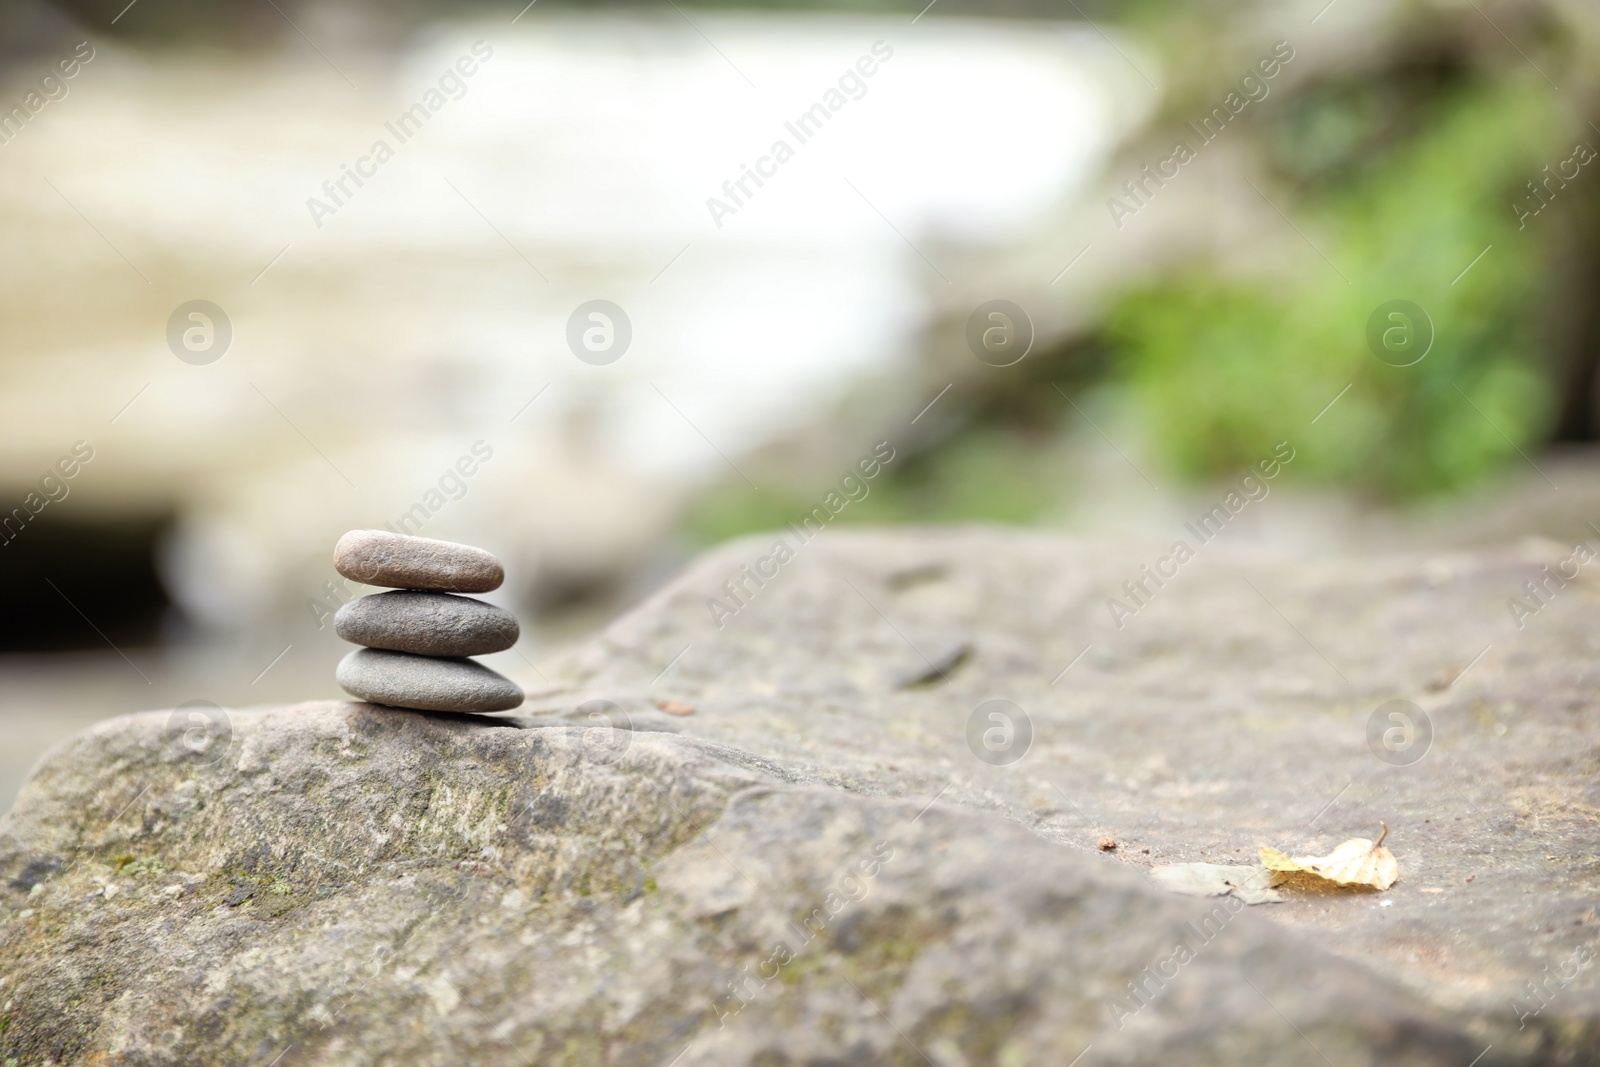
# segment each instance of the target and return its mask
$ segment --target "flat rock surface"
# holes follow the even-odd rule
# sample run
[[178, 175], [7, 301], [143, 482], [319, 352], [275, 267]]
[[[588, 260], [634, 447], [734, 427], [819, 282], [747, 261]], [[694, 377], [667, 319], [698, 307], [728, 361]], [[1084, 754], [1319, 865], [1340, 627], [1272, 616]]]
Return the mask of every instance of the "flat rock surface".
[[340, 686], [351, 694], [375, 703], [419, 710], [461, 712], [503, 711], [518, 707], [524, 700], [523, 692], [515, 683], [487, 667], [465, 658], [424, 657], [407, 653], [363, 648], [351, 652], [339, 662], [335, 675]]
[[[0, 935], [7, 1018], [2, 1054], [21, 1063], [497, 1064], [1070, 1063], [1092, 1046], [1095, 1063], [1306, 1064], [1306, 1039], [1341, 1061], [1461, 1067], [1491, 1043], [1486, 1063], [1524, 1062], [1535, 1036], [1479, 1025], [1440, 1009], [1244, 908], [1156, 892], [1130, 867], [1077, 854], [1005, 819], [950, 805], [873, 798], [804, 782], [764, 759], [688, 737], [557, 723], [540, 728], [331, 702], [230, 713], [225, 726], [199, 740], [166, 712], [112, 719], [71, 741], [44, 763], [0, 826], [0, 867], [9, 908]], [[1126, 992], [1132, 980], [1146, 980], [1148, 1007]]]
[[344, 534], [335, 545], [334, 567], [343, 576], [368, 585], [459, 593], [482, 593], [497, 589], [504, 580], [503, 565], [491, 553], [475, 547], [451, 542], [372, 530], [357, 530]]
[[[1159, 562], [1172, 543], [1092, 546], [1048, 534], [975, 527], [912, 532], [831, 530], [802, 546], [791, 533], [753, 537], [719, 547], [563, 663], [540, 666], [553, 687], [532, 692], [523, 712], [579, 720], [584, 701], [607, 700], [637, 728], [668, 730], [759, 753], [813, 780], [866, 795], [930, 799], [1000, 815], [1065, 848], [1090, 852], [1102, 836], [1118, 842], [1105, 861], [1141, 868], [1184, 861], [1252, 865], [1261, 846], [1320, 856], [1351, 837], [1375, 838], [1386, 820], [1401, 879], [1387, 893], [1304, 897], [1251, 910], [1444, 1005], [1502, 1015], [1539, 1008], [1527, 985], [1574, 969], [1574, 953], [1600, 954], [1600, 566], [1589, 564], [1519, 625], [1507, 602], [1572, 553], [1573, 546], [1534, 538], [1500, 549], [1355, 558], [1283, 556], [1186, 537], [1196, 554], [1118, 628], [1106, 601]], [[1593, 1035], [1600, 1010], [1600, 966], [1586, 964], [1537, 1017], [1561, 1016]], [[1408, 749], [1405, 733], [1383, 706], [1396, 699], [1417, 705]], [[762, 567], [781, 535], [796, 557]], [[660, 713], [658, 699], [695, 707], [689, 718]], [[728, 580], [745, 583], [741, 605], [727, 597]], [[1016, 720], [1009, 741], [994, 708]]]
[[[238, 711], [198, 734], [182, 713], [148, 713], [99, 724], [46, 757], [0, 825], [0, 970], [7, 1016], [0, 1056], [31, 1062], [276, 1062], [280, 1064], [1098, 1064], [1556, 1064], [1600, 1061], [1596, 696], [1600, 601], [1583, 575], [1516, 627], [1505, 600], [1570, 549], [1542, 542], [1486, 552], [1374, 559], [1280, 558], [1208, 544], [1118, 629], [1104, 603], [1167, 546], [1096, 548], [1041, 534], [962, 529], [884, 533], [832, 531], [773, 566], [771, 536], [724, 545], [584, 647], [539, 669], [549, 682], [516, 717], [493, 719], [333, 703]], [[1283, 904], [1164, 893], [1147, 877], [1155, 864], [1252, 865], [1259, 845], [1321, 855], [1348, 837], [1373, 837], [1386, 820], [1401, 879], [1387, 892], [1285, 893]], [[1414, 703], [1409, 743], [1384, 710], [1369, 741], [1372, 712], [1396, 698]], [[764, 580], [731, 602], [723, 586], [747, 565]]]
[[514, 615], [504, 609], [475, 599], [444, 593], [396, 590], [362, 597], [344, 604], [335, 615], [335, 632], [343, 639], [364, 646], [434, 656], [468, 657], [510, 649], [520, 637], [520, 628]]

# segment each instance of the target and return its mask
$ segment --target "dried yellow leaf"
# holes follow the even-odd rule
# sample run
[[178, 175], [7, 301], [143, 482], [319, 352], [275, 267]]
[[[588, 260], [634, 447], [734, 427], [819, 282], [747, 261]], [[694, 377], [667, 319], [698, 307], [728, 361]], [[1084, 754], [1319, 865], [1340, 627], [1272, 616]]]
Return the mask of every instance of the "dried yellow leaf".
[[1300, 872], [1306, 869], [1286, 854], [1276, 849], [1268, 847], [1260, 847], [1259, 852], [1260, 858], [1264, 866], [1270, 870], [1291, 873]]
[[1270, 870], [1287, 873], [1306, 873], [1339, 885], [1368, 887], [1380, 890], [1388, 889], [1398, 879], [1398, 864], [1392, 852], [1381, 845], [1387, 834], [1387, 824], [1381, 824], [1382, 832], [1376, 842], [1366, 839], [1352, 839], [1341, 844], [1325, 857], [1291, 857], [1276, 849], [1264, 846], [1259, 850], [1262, 863]]

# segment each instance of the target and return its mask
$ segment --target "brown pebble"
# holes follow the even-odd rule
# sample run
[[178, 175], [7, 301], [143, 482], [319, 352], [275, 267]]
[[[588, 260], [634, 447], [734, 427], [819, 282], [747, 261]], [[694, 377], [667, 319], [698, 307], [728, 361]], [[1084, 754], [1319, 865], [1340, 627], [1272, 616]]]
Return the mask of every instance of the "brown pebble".
[[1110, 851], [1114, 850], [1118, 847], [1118, 843], [1112, 837], [1100, 837], [1097, 842], [1097, 847], [1103, 851]]
[[504, 580], [504, 569], [496, 557], [482, 549], [457, 543], [372, 530], [354, 530], [341, 537], [335, 547], [334, 564], [340, 574], [363, 584], [393, 588], [461, 593], [484, 593], [498, 588]]
[[695, 708], [687, 704], [672, 700], [656, 700], [655, 706], [666, 713], [677, 716], [689, 716], [695, 714]]

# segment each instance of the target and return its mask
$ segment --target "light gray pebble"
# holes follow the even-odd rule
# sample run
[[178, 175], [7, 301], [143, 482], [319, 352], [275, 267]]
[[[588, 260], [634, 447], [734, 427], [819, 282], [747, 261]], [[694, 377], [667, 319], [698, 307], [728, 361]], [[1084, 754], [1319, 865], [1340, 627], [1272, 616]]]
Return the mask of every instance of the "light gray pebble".
[[340, 662], [335, 673], [339, 685], [354, 696], [375, 703], [420, 710], [479, 712], [508, 710], [520, 706], [525, 695], [515, 683], [485, 666], [464, 658], [429, 657], [394, 651], [364, 648], [353, 651]]

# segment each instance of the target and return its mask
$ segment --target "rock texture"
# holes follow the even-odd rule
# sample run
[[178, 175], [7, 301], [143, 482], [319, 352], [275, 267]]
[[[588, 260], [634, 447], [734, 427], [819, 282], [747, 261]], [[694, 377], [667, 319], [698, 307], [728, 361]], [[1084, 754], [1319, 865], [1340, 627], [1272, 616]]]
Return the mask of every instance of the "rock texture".
[[[1172, 540], [1096, 547], [1041, 533], [974, 528], [882, 533], [831, 530], [803, 545], [789, 532], [742, 540], [715, 550], [564, 663], [540, 665], [551, 688], [531, 691], [524, 713], [581, 720], [584, 701], [609, 700], [611, 718], [760, 753], [808, 779], [866, 795], [931, 799], [1002, 815], [1071, 850], [1093, 853], [1101, 836], [1119, 843], [1099, 861], [1139, 867], [1182, 862], [1253, 864], [1259, 845], [1315, 856], [1388, 823], [1401, 880], [1385, 894], [1305, 897], [1252, 909], [1328, 950], [1475, 1018], [1524, 1020], [1595, 1057], [1600, 967], [1577, 959], [1600, 954], [1600, 572], [1589, 566], [1538, 605], [1524, 590], [1572, 554], [1572, 545], [1532, 538], [1497, 550], [1419, 552], [1371, 558], [1279, 556], [1218, 540], [1201, 545], [1179, 524], [1195, 555], [1138, 607], [1123, 588], [1171, 553]], [[993, 721], [976, 713], [995, 699], [1016, 705], [1018, 761], [995, 766], [974, 753]], [[1389, 753], [1382, 739], [1398, 725], [1381, 708], [1396, 699], [1417, 705], [1416, 749]], [[660, 713], [661, 698], [695, 707], [688, 719]], [[1108, 598], [1138, 610], [1113, 620]], [[775, 567], [781, 538], [795, 558]], [[1514, 616], [1513, 597], [1538, 610]]]
[[504, 580], [503, 565], [490, 553], [476, 547], [449, 542], [372, 530], [356, 530], [343, 535], [335, 546], [334, 566], [343, 576], [368, 585], [459, 593], [482, 593], [497, 589]]
[[[1600, 1061], [1595, 964], [1600, 749], [1593, 742], [1600, 604], [1584, 578], [1564, 588], [1518, 631], [1505, 603], [1561, 546], [1384, 560], [1268, 559], [1208, 546], [1118, 630], [1104, 603], [1156, 556], [1136, 545], [1100, 550], [1041, 535], [964, 530], [889, 534], [830, 532], [772, 571], [770, 537], [726, 545], [564, 661], [542, 664], [530, 714], [499, 720], [334, 703], [232, 712], [227, 732], [199, 751], [180, 721], [158, 712], [103, 723], [45, 758], [0, 827], [2, 1057], [31, 1063], [526, 1064], [1332, 1064], [1556, 1064]], [[1248, 908], [1231, 896], [1199, 899], [1159, 891], [1144, 873], [1158, 863], [1246, 864], [1263, 843], [1308, 854], [1371, 830], [1387, 820], [1402, 879], [1384, 894], [1337, 893]], [[1433, 725], [1425, 756], [1404, 766], [1368, 747], [1370, 714], [1389, 699], [1412, 700]], [[724, 588], [746, 565], [765, 578], [735, 604]], [[695, 708], [691, 717], [662, 712], [657, 700]]]
[[349, 601], [335, 614], [335, 632], [344, 640], [368, 647], [432, 656], [461, 657], [489, 654], [513, 647], [521, 634], [516, 617], [502, 608], [471, 598], [442, 593], [401, 590], [393, 590]]
[[[1389, 1063], [1464, 1064], [1483, 1046], [1457, 1020], [1249, 915], [1153, 891], [1128, 867], [1090, 862], [1001, 819], [789, 783], [779, 769], [744, 754], [666, 734], [640, 734], [612, 749], [607, 727], [520, 729], [334, 703], [234, 713], [228, 761], [206, 766], [157, 713], [109, 722], [80, 738], [43, 767], [6, 823], [5, 858], [15, 904], [2, 936], [10, 1026], [0, 1042], [18, 1062], [223, 1063], [658, 1063], [872, 1062], [919, 1063], [914, 1047], [968, 1062], [1069, 1062], [1092, 1042], [1098, 1062], [1140, 1063], [1208, 1044], [1217, 1055], [1183, 1055], [1186, 1063], [1304, 1063], [1305, 1052], [1245, 979], [1323, 1047], [1381, 1051]], [[1103, 1003], [1186, 936], [1198, 947], [1182, 988], [1116, 1029]], [[117, 765], [132, 773], [124, 783], [82, 775], [81, 767]], [[1188, 922], [1215, 928], [1210, 945], [1199, 942]]]
[[345, 655], [336, 668], [336, 681], [347, 692], [376, 703], [412, 709], [455, 712], [481, 712], [509, 710], [520, 705], [525, 697], [520, 687], [497, 672], [468, 659], [420, 656], [399, 652], [362, 648]]

